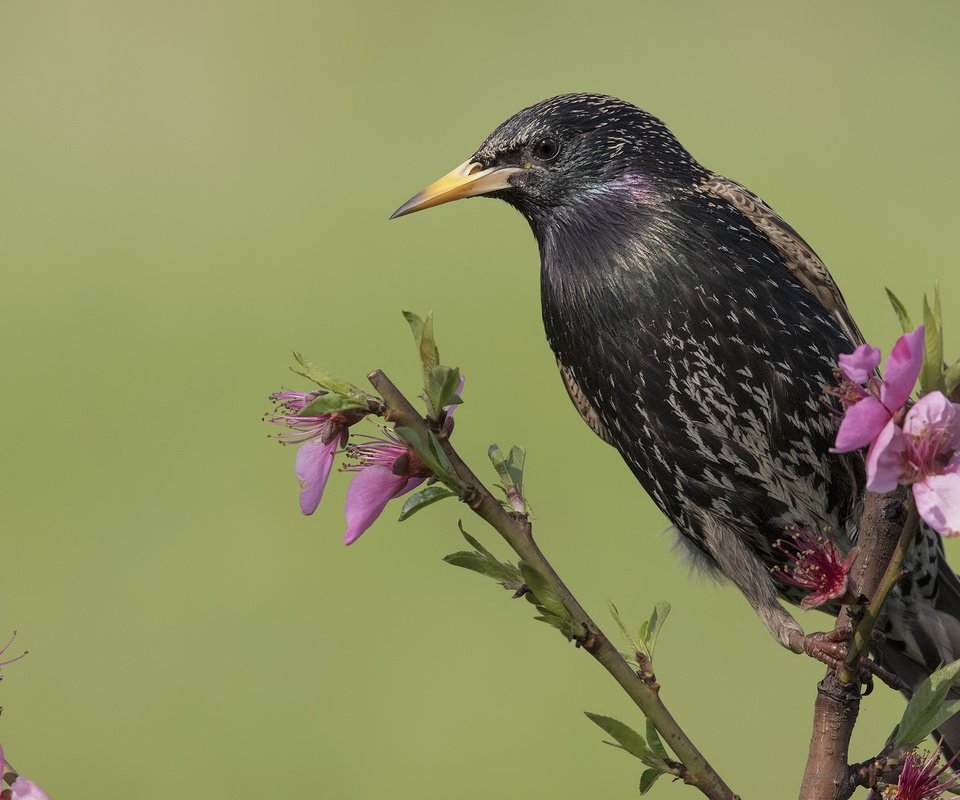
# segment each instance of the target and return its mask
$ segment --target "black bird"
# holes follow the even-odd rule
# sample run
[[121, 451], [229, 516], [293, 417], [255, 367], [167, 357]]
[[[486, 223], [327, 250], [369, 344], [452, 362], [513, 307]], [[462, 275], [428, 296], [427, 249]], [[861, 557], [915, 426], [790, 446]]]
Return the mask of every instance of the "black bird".
[[[736, 583], [776, 640], [795, 652], [810, 651], [812, 643], [777, 598], [798, 602], [798, 594], [773, 574], [785, 559], [775, 544], [792, 525], [826, 531], [844, 553], [854, 545], [866, 488], [862, 454], [831, 455], [837, 422], [822, 406], [823, 386], [834, 383], [837, 355], [852, 351], [863, 339], [832, 277], [811, 247], [756, 194], [698, 164], [659, 119], [623, 100], [596, 94], [571, 94], [552, 98], [524, 109], [496, 128], [468, 160], [399, 208], [394, 217], [464, 197], [483, 195], [504, 199], [527, 219], [540, 247], [543, 321], [563, 380], [577, 410], [598, 436], [615, 448], [676, 529], [678, 542], [695, 563]], [[945, 561], [939, 536], [923, 528], [880, 625], [887, 637], [880, 654], [912, 686], [941, 663], [960, 657], [960, 583]]]

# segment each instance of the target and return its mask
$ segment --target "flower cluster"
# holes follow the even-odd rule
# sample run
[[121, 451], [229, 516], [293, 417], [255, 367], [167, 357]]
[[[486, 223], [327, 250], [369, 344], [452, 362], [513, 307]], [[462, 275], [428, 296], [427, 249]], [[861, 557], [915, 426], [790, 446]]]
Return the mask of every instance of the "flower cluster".
[[[319, 505], [339, 447], [354, 462], [343, 467], [344, 471], [356, 473], [347, 491], [345, 509], [347, 526], [343, 538], [345, 544], [352, 544], [374, 523], [390, 500], [410, 492], [432, 477], [432, 473], [409, 445], [390, 430], [385, 428], [381, 437], [364, 437], [367, 441], [348, 445], [349, 428], [368, 414], [363, 410], [351, 410], [311, 416], [302, 413], [324, 391], [298, 392], [284, 390], [269, 396], [276, 405], [275, 415], [267, 417], [267, 421], [285, 426], [288, 430], [277, 437], [284, 444], [300, 444], [296, 460], [296, 473], [301, 485], [300, 506], [304, 514], [312, 514]], [[454, 405], [444, 407], [444, 436], [452, 431]], [[462, 394], [463, 380], [462, 376], [456, 395]]]
[[839, 356], [840, 370], [845, 380], [836, 393], [845, 407], [845, 412], [832, 452], [843, 453], [866, 447], [867, 489], [876, 492], [889, 492], [899, 484], [911, 486], [917, 508], [923, 520], [944, 537], [960, 535], [960, 405], [953, 403], [940, 391], [929, 392], [913, 405], [907, 406], [924, 360], [924, 330], [922, 326], [900, 337], [888, 358], [882, 381], [874, 374], [880, 362], [880, 351], [866, 344], [860, 346], [852, 354]]

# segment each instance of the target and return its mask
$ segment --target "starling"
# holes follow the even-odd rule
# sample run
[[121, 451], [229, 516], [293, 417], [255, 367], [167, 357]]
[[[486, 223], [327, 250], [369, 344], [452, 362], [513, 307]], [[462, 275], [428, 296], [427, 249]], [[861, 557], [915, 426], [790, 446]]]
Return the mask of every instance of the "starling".
[[[795, 526], [824, 532], [844, 554], [854, 546], [866, 488], [862, 453], [831, 454], [838, 421], [823, 408], [823, 387], [834, 383], [838, 354], [851, 352], [863, 339], [835, 282], [813, 249], [763, 200], [739, 184], [700, 166], [659, 119], [627, 102], [594, 93], [553, 97], [522, 110], [495, 129], [469, 159], [399, 208], [394, 217], [464, 197], [483, 195], [503, 199], [525, 216], [540, 246], [542, 319], [566, 389], [580, 415], [600, 438], [614, 447], [675, 528], [680, 549], [706, 571], [724, 576], [738, 587], [776, 640], [794, 652], [809, 651], [810, 640], [777, 598], [797, 603], [803, 596], [775, 573], [786, 566], [785, 549], [776, 545]], [[939, 536], [923, 527], [879, 625], [886, 637], [879, 654], [912, 686], [937, 666], [960, 656], [960, 582], [946, 564]]]

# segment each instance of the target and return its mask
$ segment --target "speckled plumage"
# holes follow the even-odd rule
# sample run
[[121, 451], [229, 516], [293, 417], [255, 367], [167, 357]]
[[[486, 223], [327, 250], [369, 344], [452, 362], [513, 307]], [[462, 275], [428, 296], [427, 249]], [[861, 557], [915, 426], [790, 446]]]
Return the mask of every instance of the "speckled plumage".
[[[496, 129], [470, 159], [484, 169], [510, 168], [510, 187], [492, 193], [516, 207], [528, 220], [540, 247], [542, 307], [545, 330], [573, 404], [595, 432], [614, 447], [676, 529], [680, 543], [699, 565], [726, 576], [739, 587], [774, 636], [787, 647], [801, 629], [776, 598], [798, 602], [798, 592], [773, 575], [785, 556], [773, 545], [790, 525], [824, 530], [845, 552], [855, 543], [865, 484], [862, 454], [830, 454], [838, 422], [823, 403], [823, 388], [834, 383], [838, 353], [850, 352], [863, 339], [835, 283], [814, 250], [767, 205], [740, 185], [701, 166], [658, 119], [628, 103], [605, 95], [558, 96], [521, 111]], [[924, 528], [882, 623], [893, 657], [911, 682], [947, 658], [960, 657], [960, 584], [944, 561], [939, 537]]]

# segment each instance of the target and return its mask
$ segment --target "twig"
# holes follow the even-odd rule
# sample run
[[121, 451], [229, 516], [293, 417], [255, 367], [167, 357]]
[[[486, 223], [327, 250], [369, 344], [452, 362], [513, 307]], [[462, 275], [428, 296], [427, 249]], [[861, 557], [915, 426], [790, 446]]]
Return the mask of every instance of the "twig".
[[[737, 800], [738, 796], [731, 790], [683, 731], [661, 700], [658, 685], [646, 681], [633, 670], [564, 584], [533, 539], [531, 525], [524, 515], [508, 512], [488, 490], [458, 455], [446, 439], [440, 443], [453, 467], [457, 479], [466, 487], [460, 496], [475, 513], [496, 529], [521, 559], [540, 573], [560, 599], [568, 614], [585, 631], [578, 643], [603, 666], [622, 687], [678, 757], [682, 765], [682, 780], [698, 789], [711, 800]], [[375, 371], [367, 377], [388, 406], [385, 418], [401, 426], [416, 430], [426, 441], [430, 430], [426, 421], [382, 371]]]
[[[860, 699], [859, 677], [854, 670], [853, 682], [844, 682], [834, 670], [830, 670], [819, 684], [815, 704], [812, 736], [799, 796], [801, 800], [845, 800], [851, 796], [857, 785], [857, 779], [848, 763], [849, 743], [859, 711]], [[850, 650], [854, 651], [861, 636], [864, 646], [869, 642], [877, 614], [891, 587], [884, 588], [891, 575], [899, 577], [900, 563], [891, 571], [898, 549], [909, 544], [906, 534], [909, 528], [904, 512], [906, 493], [902, 488], [885, 495], [867, 494], [859, 528], [858, 544], [860, 549], [855, 568], [860, 593], [879, 601], [875, 606], [873, 601], [857, 627]], [[854, 625], [857, 621], [849, 606], [844, 606], [837, 620], [837, 629]], [[856, 652], [858, 661], [862, 649]]]

